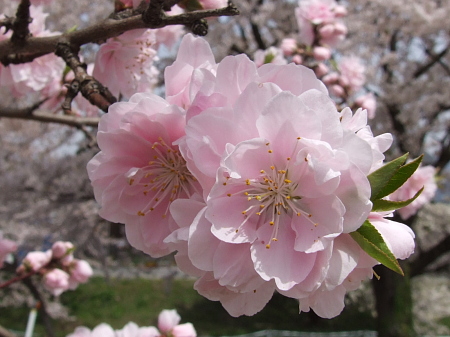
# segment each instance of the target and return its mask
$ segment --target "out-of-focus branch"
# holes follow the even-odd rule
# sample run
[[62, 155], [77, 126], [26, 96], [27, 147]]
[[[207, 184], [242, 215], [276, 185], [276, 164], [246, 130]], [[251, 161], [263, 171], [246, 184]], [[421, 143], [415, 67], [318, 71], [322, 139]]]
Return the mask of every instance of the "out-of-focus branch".
[[444, 138], [441, 143], [441, 152], [438, 159], [435, 164], [434, 164], [437, 169], [437, 174], [439, 174], [445, 166], [449, 163], [450, 159], [450, 127], [448, 127], [446, 132], [446, 136]]
[[79, 117], [67, 115], [57, 115], [48, 113], [38, 112], [35, 111], [37, 107], [33, 107], [24, 109], [9, 110], [0, 108], [0, 118], [12, 118], [30, 120], [38, 121], [42, 122], [62, 124], [74, 127], [81, 128], [86, 126], [97, 127], [99, 122], [99, 118], [93, 117]]
[[144, 23], [141, 15], [134, 16], [127, 18], [116, 20], [109, 18], [99, 23], [86, 28], [54, 36], [40, 37], [31, 37], [27, 39], [24, 44], [19, 46], [8, 39], [0, 42], [0, 62], [5, 65], [12, 63], [16, 60], [26, 57], [27, 61], [30, 61], [37, 57], [54, 52], [59, 42], [67, 43], [74, 48], [89, 43], [101, 41], [117, 36], [129, 30], [145, 28], [161, 28], [170, 25], [184, 25], [189, 26], [198, 21], [208, 17], [231, 16], [240, 14], [235, 6], [231, 4], [227, 7], [219, 9], [195, 11], [172, 16], [165, 15], [158, 24], [150, 23]]
[[441, 61], [442, 57], [444, 57], [448, 51], [450, 49], [447, 47], [438, 54], [434, 55], [428, 50], [426, 50], [427, 54], [431, 57], [430, 61], [426, 63], [416, 70], [413, 75], [413, 78], [417, 78], [419, 77], [425, 73], [432, 67], [437, 63]]
[[36, 300], [41, 303], [39, 311], [41, 315], [45, 327], [46, 333], [47, 337], [55, 337], [55, 334], [53, 330], [51, 319], [46, 309], [46, 304], [43, 297], [42, 296], [36, 286], [35, 286], [30, 278], [25, 278], [23, 282], [33, 295]]
[[[75, 75], [75, 78], [72, 83], [71, 88], [68, 93], [72, 99], [76, 96], [76, 88], [80, 91], [85, 98], [92, 104], [106, 112], [111, 104], [117, 101], [117, 100], [106, 87], [105, 87], [92, 76], [88, 75], [86, 71], [87, 65], [81, 62], [77, 54], [77, 50], [67, 43], [60, 42], [57, 46], [55, 54], [61, 57], [73, 71]], [[65, 100], [63, 108], [67, 111], [70, 107], [70, 102]]]
[[30, 4], [31, 6], [30, 0], [21, 0], [16, 13], [16, 17], [12, 25], [13, 34], [11, 38], [12, 43], [22, 45], [28, 37], [29, 37], [30, 33], [28, 25], [30, 24], [32, 20], [30, 17]]

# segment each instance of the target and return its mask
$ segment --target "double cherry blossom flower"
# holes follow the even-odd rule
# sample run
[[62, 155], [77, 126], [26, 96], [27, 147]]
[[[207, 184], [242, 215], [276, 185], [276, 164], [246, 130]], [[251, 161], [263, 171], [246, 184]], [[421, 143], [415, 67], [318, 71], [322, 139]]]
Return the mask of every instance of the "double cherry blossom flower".
[[[286, 296], [299, 299], [302, 312], [313, 308], [321, 317], [334, 317], [343, 309], [345, 292], [358, 287], [361, 281], [372, 276], [372, 267], [378, 262], [367, 255], [348, 234], [358, 229], [372, 213], [371, 190], [367, 175], [381, 166], [393, 138], [389, 135], [373, 136], [367, 124], [367, 112], [360, 109], [353, 115], [349, 108], [338, 112], [323, 83], [317, 79], [313, 71], [303, 66], [267, 64], [258, 67], [244, 55], [226, 57], [217, 65], [209, 45], [202, 39], [188, 35], [183, 38], [176, 62], [166, 70], [167, 101], [151, 94], [135, 94], [128, 103], [116, 103], [102, 119], [99, 128], [98, 140], [101, 151], [87, 166], [96, 197], [102, 207], [100, 214], [108, 220], [125, 223], [127, 236], [132, 245], [150, 254], [159, 256], [177, 250], [176, 260], [182, 270], [198, 278], [195, 287], [199, 293], [212, 300], [219, 300], [232, 316], [252, 315], [261, 310], [276, 291]], [[412, 231], [394, 223], [392, 230], [381, 233], [397, 258], [405, 258], [412, 253], [414, 246]]]

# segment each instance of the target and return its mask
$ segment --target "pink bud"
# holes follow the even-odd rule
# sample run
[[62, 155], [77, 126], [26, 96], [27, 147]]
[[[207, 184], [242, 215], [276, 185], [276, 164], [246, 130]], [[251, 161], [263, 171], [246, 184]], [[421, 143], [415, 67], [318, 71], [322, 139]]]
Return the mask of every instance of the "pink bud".
[[313, 52], [313, 56], [316, 60], [321, 61], [328, 60], [331, 56], [331, 51], [329, 48], [318, 46], [319, 47], [314, 47]]
[[52, 294], [56, 296], [60, 295], [64, 291], [69, 289], [69, 274], [62, 270], [57, 268], [45, 273], [43, 280], [45, 288], [49, 290]]
[[163, 333], [171, 331], [179, 322], [181, 319], [176, 310], [164, 310], [159, 314], [158, 319], [158, 327]]
[[347, 15], [348, 13], [347, 9], [343, 6], [339, 5], [336, 5], [334, 8], [334, 13], [336, 17], [342, 17]]
[[24, 265], [26, 270], [27, 269], [33, 269], [31, 270], [37, 271], [50, 262], [52, 257], [52, 253], [50, 249], [45, 252], [38, 251], [30, 252], [28, 253], [22, 262], [22, 265]]
[[322, 77], [328, 73], [329, 72], [329, 68], [323, 63], [321, 61], [315, 68], [314, 66], [314, 71], [317, 77]]
[[67, 254], [68, 250], [70, 250], [74, 248], [74, 245], [70, 242], [69, 242], [58, 241], [53, 244], [52, 249], [53, 257], [58, 259], [62, 257]]
[[292, 57], [292, 61], [296, 64], [301, 64], [303, 63], [303, 59], [301, 55], [297, 54]]
[[335, 33], [335, 25], [330, 23], [331, 24], [326, 24], [320, 28], [319, 29], [318, 31], [321, 37], [323, 38], [327, 38], [332, 37]]
[[340, 22], [336, 22], [334, 25], [334, 30], [335, 34], [340, 35], [346, 35], [348, 33], [348, 29], [347, 28], [344, 24]]
[[333, 72], [328, 74], [322, 78], [322, 83], [323, 81], [326, 85], [330, 85], [337, 82], [339, 78], [339, 74], [335, 72]]
[[281, 43], [280, 48], [285, 56], [291, 56], [296, 49], [297, 47], [297, 43], [295, 39], [291, 38], [284, 38]]
[[2, 233], [0, 231], [0, 269], [3, 265], [3, 262], [5, 258], [8, 254], [14, 252], [16, 249], [17, 251], [17, 243], [16, 243], [13, 241], [7, 239], [3, 239], [2, 237]]
[[93, 275], [93, 271], [91, 267], [87, 261], [75, 259], [72, 263], [72, 267], [70, 271], [70, 275], [71, 279], [72, 279], [79, 283], [83, 283], [87, 282], [89, 278]]
[[330, 91], [334, 96], [339, 97], [343, 97], [345, 94], [345, 90], [342, 88], [343, 87], [337, 84], [335, 84], [330, 87]]

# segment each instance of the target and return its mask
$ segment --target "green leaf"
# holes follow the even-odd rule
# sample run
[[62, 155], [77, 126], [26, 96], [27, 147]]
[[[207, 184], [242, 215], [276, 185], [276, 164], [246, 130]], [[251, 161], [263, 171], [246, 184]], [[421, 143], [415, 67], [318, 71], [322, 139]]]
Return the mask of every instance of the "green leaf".
[[378, 196], [383, 189], [384, 189], [394, 175], [398, 170], [405, 162], [408, 156], [408, 153], [386, 164], [377, 170], [368, 175], [368, 179], [370, 183], [371, 187], [371, 196], [370, 200], [373, 201], [382, 197]]
[[412, 175], [417, 169], [421, 163], [423, 158], [423, 154], [409, 163], [400, 167], [394, 174], [391, 179], [388, 183], [377, 195], [377, 199], [380, 199], [391, 194], [404, 184]]
[[366, 220], [363, 224], [357, 231], [350, 233], [352, 237], [367, 254], [375, 259], [388, 268], [404, 276], [404, 274], [397, 260], [393, 254], [388, 247], [382, 236], [369, 220]]
[[372, 212], [392, 211], [406, 206], [413, 202], [422, 192], [425, 188], [423, 186], [413, 197], [407, 200], [403, 201], [393, 201], [381, 199], [378, 199], [374, 201], [373, 202]]

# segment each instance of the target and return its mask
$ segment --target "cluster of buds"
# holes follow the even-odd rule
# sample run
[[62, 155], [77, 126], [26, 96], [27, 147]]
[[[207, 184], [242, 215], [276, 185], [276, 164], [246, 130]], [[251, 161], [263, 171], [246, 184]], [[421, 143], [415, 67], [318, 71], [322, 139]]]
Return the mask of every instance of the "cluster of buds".
[[74, 248], [73, 243], [58, 241], [53, 244], [52, 248], [44, 252], [38, 251], [29, 252], [23, 260], [21, 264], [17, 269], [18, 275], [35, 274], [41, 274], [44, 287], [56, 296], [67, 290], [76, 288], [79, 283], [85, 283], [92, 276], [93, 271], [88, 262], [84, 260], [75, 259], [73, 255]]

